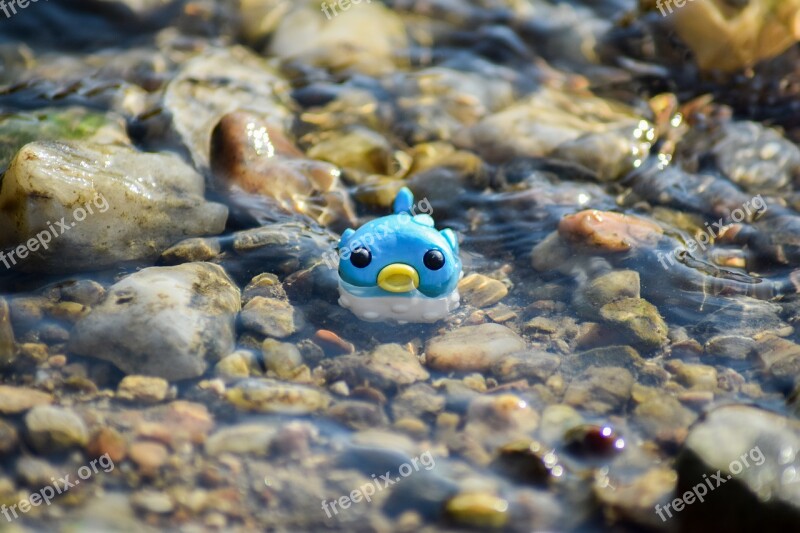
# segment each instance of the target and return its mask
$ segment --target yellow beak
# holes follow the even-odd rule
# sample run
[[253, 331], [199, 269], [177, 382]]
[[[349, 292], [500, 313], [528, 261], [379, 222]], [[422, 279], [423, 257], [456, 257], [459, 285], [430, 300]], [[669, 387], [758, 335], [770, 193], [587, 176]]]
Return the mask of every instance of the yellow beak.
[[415, 289], [419, 286], [419, 276], [416, 270], [411, 266], [399, 263], [395, 263], [385, 267], [378, 273], [377, 283], [380, 288], [389, 292], [398, 293], [409, 292]]

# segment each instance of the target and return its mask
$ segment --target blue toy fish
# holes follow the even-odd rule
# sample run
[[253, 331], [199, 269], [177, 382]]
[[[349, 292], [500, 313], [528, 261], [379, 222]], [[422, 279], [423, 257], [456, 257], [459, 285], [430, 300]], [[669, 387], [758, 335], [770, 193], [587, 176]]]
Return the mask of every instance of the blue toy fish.
[[429, 214], [416, 214], [411, 191], [403, 186], [396, 196], [393, 207], [394, 214], [372, 220], [357, 230], [347, 229], [343, 234], [338, 246], [339, 258], [339, 303], [362, 319], [367, 321], [434, 322], [443, 318], [459, 305], [458, 282], [463, 273], [456, 236], [450, 228], [438, 231], [434, 228], [434, 221]]

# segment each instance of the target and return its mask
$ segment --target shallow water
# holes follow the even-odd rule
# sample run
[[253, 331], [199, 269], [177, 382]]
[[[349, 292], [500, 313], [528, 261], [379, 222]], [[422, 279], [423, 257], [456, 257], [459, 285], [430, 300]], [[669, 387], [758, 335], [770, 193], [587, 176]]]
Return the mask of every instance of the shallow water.
[[[800, 517], [797, 313], [800, 213], [796, 72], [798, 3], [699, 1], [662, 18], [653, 1], [419, 0], [353, 3], [329, 18], [315, 1], [56, 1], [31, 3], [0, 22], [0, 248], [19, 260], [0, 270], [0, 514], [0, 530], [38, 530], [515, 531], [590, 531], [791, 529]], [[452, 228], [458, 236], [464, 268], [459, 309], [435, 324], [364, 323], [337, 304], [337, 272], [325, 263], [343, 231], [388, 213], [401, 185], [429, 203], [437, 229]], [[704, 501], [690, 503], [683, 494], [719, 469], [732, 475]], [[41, 506], [28, 499], [68, 474], [83, 481]], [[75, 222], [36, 251], [29, 241], [62, 216]], [[99, 457], [106, 466], [85, 477], [80, 469]], [[92, 205], [98, 210], [79, 220], [75, 209]], [[669, 520], [658, 512], [672, 503]]]

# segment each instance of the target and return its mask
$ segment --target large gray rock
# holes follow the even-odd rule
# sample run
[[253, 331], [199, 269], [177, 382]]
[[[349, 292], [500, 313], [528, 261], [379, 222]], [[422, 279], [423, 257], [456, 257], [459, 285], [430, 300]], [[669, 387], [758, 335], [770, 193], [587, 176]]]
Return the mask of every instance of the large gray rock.
[[681, 531], [795, 531], [800, 520], [800, 460], [797, 456], [800, 445], [800, 422], [774, 413], [750, 406], [728, 405], [712, 411], [691, 429], [678, 458], [677, 467], [679, 478], [676, 496], [680, 496], [696, 487], [699, 494], [703, 484], [708, 492], [700, 503], [697, 499], [677, 513]]
[[24, 146], [13, 159], [0, 185], [0, 249], [15, 248], [1, 260], [10, 262], [8, 266], [30, 271], [76, 270], [95, 269], [133, 260], [155, 260], [162, 251], [182, 238], [223, 232], [227, 217], [227, 207], [204, 200], [204, 178], [174, 154], [139, 152], [129, 147], [78, 142], [34, 142]]
[[180, 266], [147, 268], [125, 278], [110, 288], [104, 301], [93, 309], [90, 314], [77, 323], [69, 348], [72, 352], [109, 361], [126, 373], [156, 376], [169, 380], [178, 380], [198, 377], [204, 373], [209, 362], [215, 362], [234, 350], [235, 319], [240, 307], [240, 292], [221, 267], [207, 263], [189, 263]]

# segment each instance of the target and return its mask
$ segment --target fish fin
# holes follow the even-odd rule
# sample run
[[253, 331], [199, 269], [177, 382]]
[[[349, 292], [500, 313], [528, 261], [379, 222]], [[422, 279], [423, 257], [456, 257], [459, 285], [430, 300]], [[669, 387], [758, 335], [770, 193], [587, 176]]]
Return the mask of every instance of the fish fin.
[[347, 242], [354, 233], [355, 235], [355, 230], [348, 228], [343, 233], [338, 244], [338, 247], [341, 248], [345, 247]]
[[407, 187], [403, 187], [398, 191], [393, 204], [393, 210], [394, 214], [399, 214], [404, 212], [408, 213], [411, 212], [414, 199], [413, 194]]
[[420, 214], [422, 215], [417, 215], [413, 217], [413, 221], [418, 224], [430, 227], [434, 227], [435, 224], [433, 219], [430, 215], [424, 214]]
[[447, 241], [450, 245], [454, 253], [458, 255], [459, 249], [458, 239], [455, 234], [452, 230], [448, 228], [449, 229], [444, 229], [439, 232]]

